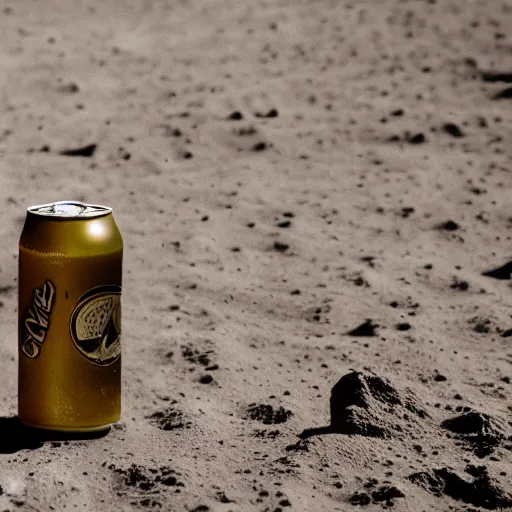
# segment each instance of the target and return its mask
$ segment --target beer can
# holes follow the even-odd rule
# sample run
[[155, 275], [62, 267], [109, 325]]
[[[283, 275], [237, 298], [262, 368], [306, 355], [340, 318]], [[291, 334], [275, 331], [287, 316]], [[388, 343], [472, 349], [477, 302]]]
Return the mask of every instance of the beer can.
[[109, 207], [74, 201], [58, 201], [29, 207], [19, 244], [18, 311], [18, 412], [20, 421], [28, 426], [59, 431], [83, 432], [104, 430], [121, 418], [121, 298], [123, 243], [122, 238]]

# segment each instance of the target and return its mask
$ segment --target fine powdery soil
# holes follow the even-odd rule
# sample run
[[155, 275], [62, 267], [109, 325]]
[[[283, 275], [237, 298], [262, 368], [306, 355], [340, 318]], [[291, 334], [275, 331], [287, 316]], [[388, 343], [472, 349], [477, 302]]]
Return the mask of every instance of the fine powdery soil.
[[[0, 511], [36, 511], [305, 512], [457, 512], [512, 511], [512, 252], [512, 3], [508, 0], [174, 0], [3, 0], [0, 4], [0, 236]], [[122, 419], [104, 436], [41, 435], [20, 426], [17, 417], [17, 247], [27, 206], [67, 199], [111, 206], [124, 240], [121, 337], [122, 359]]]

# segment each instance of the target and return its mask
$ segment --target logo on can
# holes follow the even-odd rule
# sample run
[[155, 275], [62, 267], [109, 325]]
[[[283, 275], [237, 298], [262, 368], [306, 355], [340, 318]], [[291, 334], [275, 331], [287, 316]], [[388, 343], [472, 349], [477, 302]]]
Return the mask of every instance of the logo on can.
[[44, 284], [37, 288], [33, 291], [32, 304], [25, 312], [22, 325], [24, 330], [21, 347], [24, 354], [31, 358], [35, 358], [39, 355], [42, 345], [46, 338], [48, 330], [50, 326], [50, 319], [55, 297], [55, 285], [49, 280], [45, 280]]
[[120, 337], [121, 329], [121, 287], [117, 285], [103, 285], [94, 288], [83, 294], [79, 299], [71, 315], [70, 324], [71, 336], [76, 347], [83, 356], [96, 365], [105, 366], [112, 364], [120, 357], [121, 351]]

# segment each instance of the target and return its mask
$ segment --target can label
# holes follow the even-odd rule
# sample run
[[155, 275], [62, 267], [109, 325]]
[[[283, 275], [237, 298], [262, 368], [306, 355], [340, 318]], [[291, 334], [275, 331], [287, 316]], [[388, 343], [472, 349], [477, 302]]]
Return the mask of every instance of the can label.
[[105, 366], [112, 364], [120, 357], [121, 351], [120, 339], [121, 327], [121, 287], [117, 285], [102, 285], [89, 290], [80, 297], [71, 315], [70, 324], [71, 336], [76, 347], [83, 356], [96, 365]]
[[22, 323], [23, 332], [21, 348], [22, 352], [27, 356], [31, 358], [36, 358], [40, 352], [50, 326], [50, 320], [55, 297], [55, 286], [50, 280], [46, 280], [43, 285], [33, 291], [32, 305], [26, 309]]

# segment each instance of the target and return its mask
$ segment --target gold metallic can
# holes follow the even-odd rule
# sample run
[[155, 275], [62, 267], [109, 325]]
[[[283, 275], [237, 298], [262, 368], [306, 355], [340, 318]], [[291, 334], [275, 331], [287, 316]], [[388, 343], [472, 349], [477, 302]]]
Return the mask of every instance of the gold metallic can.
[[18, 414], [21, 422], [32, 427], [61, 431], [84, 432], [104, 430], [120, 419], [121, 405], [121, 298], [123, 241], [113, 217], [111, 208], [74, 201], [59, 201], [54, 203], [29, 207], [19, 244], [18, 313], [19, 366], [18, 381]]

